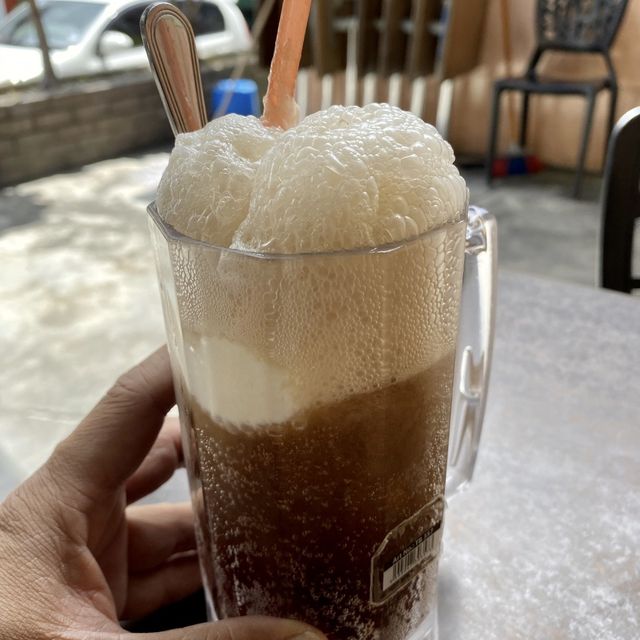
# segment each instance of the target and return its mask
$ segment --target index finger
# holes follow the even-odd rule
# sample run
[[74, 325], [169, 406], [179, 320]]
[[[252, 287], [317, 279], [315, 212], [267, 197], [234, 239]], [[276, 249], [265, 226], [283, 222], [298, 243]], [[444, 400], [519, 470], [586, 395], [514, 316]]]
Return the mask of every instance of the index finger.
[[91, 489], [95, 492], [110, 491], [123, 484], [141, 463], [155, 441], [166, 414], [175, 403], [175, 398], [170, 365], [166, 347], [163, 347], [121, 377], [71, 435], [58, 446], [52, 457], [52, 463], [60, 463], [60, 471], [86, 491]]
[[160, 487], [172, 477], [174, 473], [184, 462], [179, 421], [177, 418], [167, 417], [152, 447], [141, 464], [126, 481], [127, 502], [132, 503], [148, 495]]

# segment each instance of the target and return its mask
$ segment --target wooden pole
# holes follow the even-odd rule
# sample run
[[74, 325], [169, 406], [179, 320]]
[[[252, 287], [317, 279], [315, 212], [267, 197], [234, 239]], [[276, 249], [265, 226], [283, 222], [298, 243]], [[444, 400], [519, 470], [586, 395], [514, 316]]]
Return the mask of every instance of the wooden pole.
[[45, 32], [43, 27], [40, 13], [35, 0], [28, 0], [31, 9], [32, 17], [36, 30], [42, 55], [43, 65], [43, 71], [44, 71], [42, 84], [45, 89], [49, 89], [57, 84], [57, 79], [51, 63], [50, 55]]

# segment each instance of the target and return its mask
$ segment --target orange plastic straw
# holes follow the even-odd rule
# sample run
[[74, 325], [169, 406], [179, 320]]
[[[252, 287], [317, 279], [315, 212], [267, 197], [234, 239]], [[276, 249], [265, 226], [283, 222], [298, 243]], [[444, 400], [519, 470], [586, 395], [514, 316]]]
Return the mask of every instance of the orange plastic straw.
[[264, 108], [263, 123], [267, 126], [272, 126], [287, 129], [297, 124], [297, 110], [294, 99], [297, 74], [301, 58], [303, 44], [312, 0], [284, 0], [279, 25], [269, 77], [267, 92], [264, 99]]

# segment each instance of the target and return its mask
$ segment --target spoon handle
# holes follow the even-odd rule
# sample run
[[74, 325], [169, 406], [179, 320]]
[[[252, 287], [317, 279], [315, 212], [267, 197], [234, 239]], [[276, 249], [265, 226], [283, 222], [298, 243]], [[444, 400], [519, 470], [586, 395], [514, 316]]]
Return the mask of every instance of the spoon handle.
[[198, 130], [206, 125], [207, 118], [200, 72], [193, 30], [189, 21], [183, 13], [173, 5], [165, 2], [151, 4], [141, 16], [141, 34], [153, 74], [174, 135]]

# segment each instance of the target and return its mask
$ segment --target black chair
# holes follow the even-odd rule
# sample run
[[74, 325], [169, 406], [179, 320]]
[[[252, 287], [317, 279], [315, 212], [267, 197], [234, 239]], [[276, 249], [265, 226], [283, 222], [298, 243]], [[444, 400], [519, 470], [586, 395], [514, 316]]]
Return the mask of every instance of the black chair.
[[[576, 198], [580, 193], [585, 161], [592, 124], [595, 99], [602, 90], [610, 90], [610, 103], [607, 136], [613, 128], [618, 89], [616, 73], [611, 60], [609, 52], [622, 20], [628, 0], [537, 0], [537, 46], [524, 76], [517, 78], [506, 78], [497, 81], [494, 86], [494, 98], [486, 170], [487, 183], [491, 185], [493, 162], [495, 157], [501, 94], [505, 91], [517, 91], [524, 94], [520, 133], [520, 146], [525, 147], [530, 94], [581, 95], [588, 100], [582, 142], [578, 161], [573, 193]], [[537, 77], [536, 68], [541, 57], [546, 51], [559, 51], [579, 53], [598, 53], [604, 58], [608, 73], [605, 77], [592, 81], [580, 81], [570, 82]]]
[[611, 137], [604, 176], [601, 248], [601, 285], [606, 288], [629, 293], [632, 289], [640, 288], [640, 278], [634, 278], [632, 272], [633, 240], [636, 220], [640, 217], [640, 106], [626, 113], [618, 122]]

